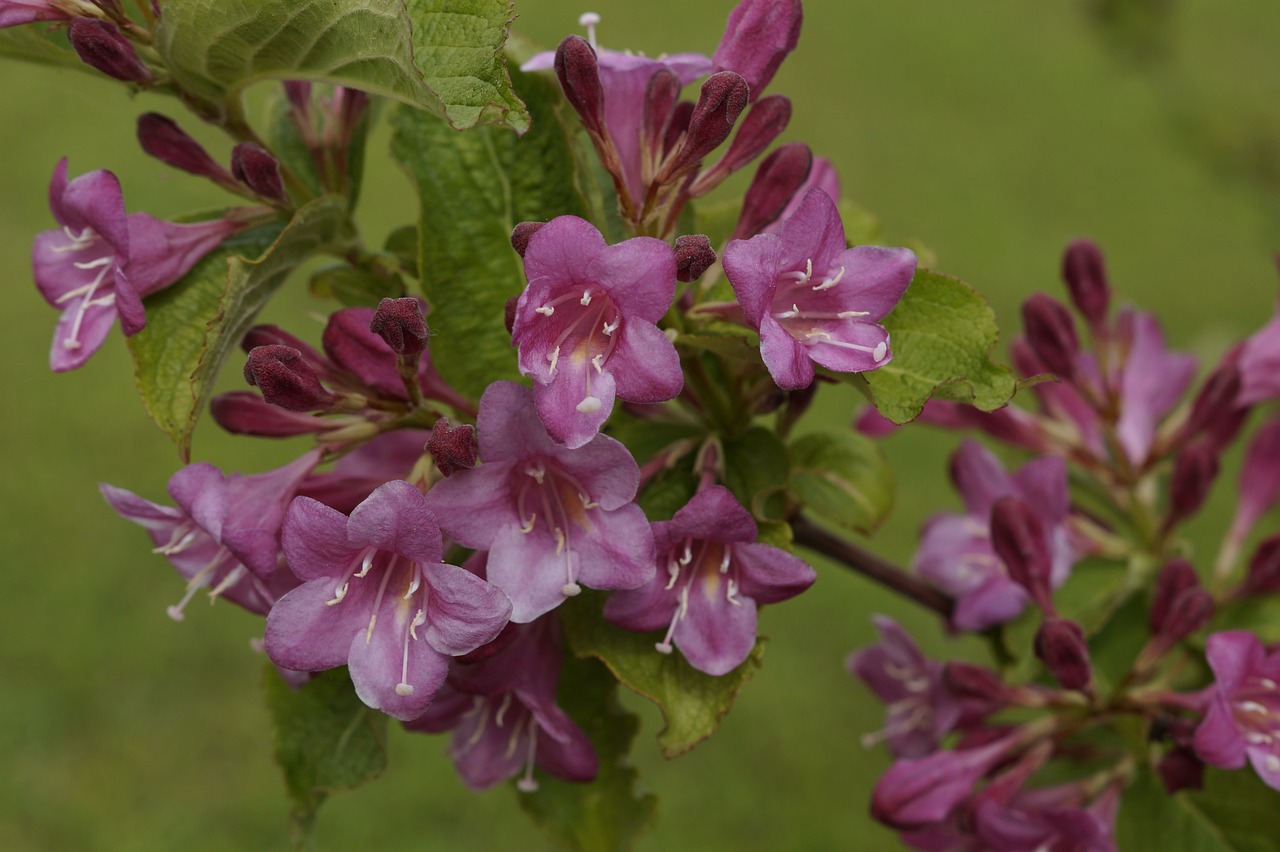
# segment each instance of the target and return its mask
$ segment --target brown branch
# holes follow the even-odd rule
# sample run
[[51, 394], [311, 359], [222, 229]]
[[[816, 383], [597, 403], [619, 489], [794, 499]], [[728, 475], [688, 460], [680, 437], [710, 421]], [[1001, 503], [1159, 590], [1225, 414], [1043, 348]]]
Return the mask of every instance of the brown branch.
[[949, 619], [953, 609], [952, 599], [909, 572], [874, 554], [821, 528], [801, 515], [790, 519], [796, 543], [826, 556], [852, 570]]

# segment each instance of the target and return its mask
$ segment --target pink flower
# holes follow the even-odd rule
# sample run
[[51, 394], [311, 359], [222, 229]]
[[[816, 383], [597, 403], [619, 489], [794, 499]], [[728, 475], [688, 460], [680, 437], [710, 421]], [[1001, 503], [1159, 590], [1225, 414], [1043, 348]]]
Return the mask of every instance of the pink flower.
[[1226, 769], [1239, 769], [1248, 760], [1267, 786], [1280, 790], [1280, 685], [1280, 652], [1267, 653], [1258, 637], [1246, 631], [1227, 631], [1211, 635], [1207, 641], [1206, 656], [1215, 678], [1208, 711], [1195, 733], [1194, 746], [1199, 757], [1207, 763]]

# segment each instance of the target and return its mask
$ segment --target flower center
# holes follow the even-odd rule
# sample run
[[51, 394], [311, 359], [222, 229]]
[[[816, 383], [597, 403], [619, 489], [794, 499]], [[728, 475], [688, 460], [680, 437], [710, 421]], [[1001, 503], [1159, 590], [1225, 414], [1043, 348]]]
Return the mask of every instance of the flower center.
[[[1250, 746], [1276, 747], [1280, 742], [1280, 689], [1275, 681], [1265, 677], [1251, 676], [1246, 678], [1232, 696], [1231, 705], [1233, 716]], [[1273, 754], [1266, 757], [1267, 767], [1273, 771], [1280, 771], [1280, 757]]]
[[672, 640], [675, 628], [688, 614], [690, 589], [696, 581], [701, 582], [701, 592], [711, 600], [723, 592], [724, 598], [731, 605], [740, 607], [741, 603], [737, 596], [739, 591], [739, 574], [737, 566], [732, 557], [732, 548], [724, 542], [686, 537], [680, 546], [671, 549], [667, 556], [667, 570], [669, 579], [665, 589], [672, 590], [683, 574], [686, 578], [679, 592], [679, 603], [674, 612], [663, 640], [655, 644], [655, 649], [664, 654], [673, 653]]
[[585, 488], [573, 477], [539, 459], [527, 460], [519, 472], [520, 480], [516, 486], [516, 506], [522, 533], [529, 534], [541, 526], [556, 542], [555, 554], [563, 557], [566, 581], [561, 591], [567, 596], [580, 594], [581, 588], [575, 579], [572, 545], [573, 526], [587, 532], [592, 527], [588, 512], [600, 505], [592, 501]]
[[599, 410], [603, 402], [591, 392], [592, 376], [601, 374], [617, 343], [617, 333], [622, 323], [621, 313], [613, 301], [602, 291], [588, 286], [581, 291], [575, 290], [560, 296], [535, 309], [535, 313], [557, 325], [557, 336], [546, 358], [549, 363], [548, 379], [553, 381], [561, 365], [561, 357], [569, 359], [584, 382], [583, 397], [576, 407], [580, 412], [590, 414]]
[[842, 340], [841, 333], [851, 322], [871, 314], [848, 307], [848, 299], [831, 292], [841, 283], [846, 271], [843, 265], [829, 270], [816, 284], [812, 259], [807, 259], [805, 269], [781, 273], [770, 309], [771, 315], [793, 338], [806, 345], [828, 345], [870, 353], [876, 362], [883, 360], [887, 354], [887, 344], [882, 341], [873, 347]]

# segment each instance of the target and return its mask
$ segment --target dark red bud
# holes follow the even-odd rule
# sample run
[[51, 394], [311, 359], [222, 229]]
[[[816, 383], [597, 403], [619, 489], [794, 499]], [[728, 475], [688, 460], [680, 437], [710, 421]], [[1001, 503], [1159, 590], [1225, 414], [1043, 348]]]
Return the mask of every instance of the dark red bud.
[[604, 94], [601, 84], [596, 53], [587, 41], [575, 34], [565, 38], [557, 48], [554, 60], [554, 69], [566, 98], [578, 114], [585, 128], [594, 135], [602, 135], [604, 131]]
[[1102, 253], [1096, 244], [1086, 239], [1080, 239], [1071, 243], [1067, 248], [1063, 258], [1062, 275], [1069, 291], [1072, 302], [1093, 327], [1100, 327], [1105, 323], [1110, 299], [1110, 290]]
[[519, 296], [513, 296], [505, 302], [504, 311], [504, 321], [505, 327], [509, 335], [513, 333], [514, 322], [519, 300]]
[[1079, 346], [1074, 320], [1066, 307], [1046, 294], [1035, 293], [1022, 304], [1022, 313], [1027, 343], [1037, 357], [1052, 373], [1069, 380], [1076, 371], [1076, 362]]
[[306, 413], [285, 410], [270, 404], [257, 394], [250, 391], [234, 391], [215, 396], [210, 403], [210, 415], [223, 429], [233, 434], [242, 434], [262, 437], [279, 438], [324, 431], [333, 425], [333, 421]]
[[428, 328], [423, 315], [421, 303], [414, 296], [400, 298], [383, 298], [370, 321], [369, 330], [380, 336], [397, 355], [417, 356], [427, 347], [428, 335]]
[[544, 222], [529, 221], [517, 224], [513, 230], [510, 239], [513, 248], [523, 258], [527, 249], [530, 239], [544, 226]]
[[80, 59], [90, 66], [112, 77], [126, 82], [141, 83], [149, 82], [154, 76], [149, 68], [138, 56], [133, 46], [114, 24], [98, 19], [77, 17], [70, 20], [67, 33], [70, 41]]
[[774, 95], [762, 99], [749, 110], [738, 129], [725, 155], [710, 170], [698, 176], [688, 193], [693, 197], [704, 195], [725, 179], [729, 174], [744, 167], [758, 156], [784, 131], [789, 122], [792, 112], [791, 100], [781, 95]]
[[140, 116], [137, 123], [137, 137], [141, 147], [149, 155], [171, 166], [189, 173], [229, 183], [231, 178], [227, 171], [210, 157], [200, 144], [181, 129], [172, 119], [157, 113], [147, 113]]
[[[682, 85], [674, 73], [665, 67], [660, 69], [651, 77], [646, 89], [642, 115], [642, 146], [646, 156], [652, 157], [652, 162], [658, 162], [664, 157], [669, 147], [667, 137], [677, 106]], [[687, 126], [687, 115], [684, 124]]]
[[1191, 411], [1181, 433], [1183, 440], [1202, 434], [1218, 448], [1222, 448], [1232, 440], [1243, 422], [1242, 415], [1248, 411], [1237, 404], [1242, 384], [1241, 374], [1235, 359], [1228, 359], [1204, 381], [1193, 403]]
[[1180, 452], [1176, 459], [1170, 483], [1170, 506], [1164, 523], [1166, 530], [1195, 513], [1203, 504], [1219, 471], [1219, 465], [1216, 448], [1203, 440], [1190, 445]]
[[1204, 763], [1200, 760], [1192, 748], [1179, 746], [1168, 751], [1157, 765], [1157, 771], [1168, 794], [1172, 795], [1183, 789], [1199, 790], [1203, 788]]
[[312, 411], [330, 407], [335, 399], [334, 395], [323, 387], [311, 366], [307, 362], [300, 351], [291, 347], [279, 345], [257, 346], [249, 352], [249, 357], [243, 372], [245, 380], [251, 385], [259, 387], [265, 400], [272, 404], [290, 411]]
[[433, 458], [437, 467], [444, 476], [448, 477], [459, 470], [474, 468], [478, 453], [474, 426], [468, 425], [452, 426], [446, 418], [439, 418], [433, 427], [425, 448]]
[[984, 666], [958, 661], [950, 661], [945, 664], [942, 671], [942, 679], [945, 686], [957, 697], [991, 700], [1004, 694], [1007, 688], [1002, 679], [994, 672]]
[[286, 201], [287, 197], [282, 180], [279, 161], [267, 150], [252, 142], [242, 142], [235, 146], [232, 153], [232, 175], [262, 197], [276, 201]]
[[1198, 577], [1191, 563], [1185, 559], [1175, 558], [1164, 564], [1159, 571], [1156, 578], [1151, 609], [1149, 615], [1149, 625], [1152, 633], [1157, 634], [1161, 632], [1173, 603], [1181, 593], [1188, 589], [1200, 587]]
[[700, 95], [691, 115], [683, 144], [678, 152], [655, 179], [658, 183], [665, 183], [695, 167], [710, 153], [718, 147], [729, 137], [739, 116], [748, 103], [749, 91], [745, 80], [735, 72], [725, 71], [710, 76], [702, 85]]
[[1208, 624], [1214, 613], [1215, 605], [1212, 595], [1207, 591], [1198, 587], [1184, 589], [1174, 600], [1168, 610], [1156, 642], [1163, 648], [1170, 648]]
[[1051, 561], [1046, 533], [1043, 523], [1028, 503], [1019, 497], [1010, 495], [1001, 498], [994, 504], [991, 517], [991, 542], [997, 556], [1003, 561], [1010, 577], [1024, 587], [1044, 612], [1053, 613], [1050, 587]]
[[1239, 593], [1245, 596], [1270, 594], [1280, 590], [1280, 535], [1275, 535], [1261, 541], [1250, 560], [1247, 574]]
[[707, 236], [700, 235], [686, 235], [678, 237], [675, 244], [677, 279], [682, 282], [691, 282], [697, 280], [716, 261], [716, 254]]
[[1045, 619], [1035, 636], [1034, 645], [1036, 655], [1064, 688], [1074, 690], [1084, 689], [1090, 683], [1092, 675], [1088, 649], [1081, 627], [1073, 621], [1056, 617]]
[[743, 209], [733, 235], [733, 239], [746, 239], [760, 233], [779, 218], [786, 209], [788, 204], [805, 183], [811, 170], [813, 159], [811, 150], [803, 143], [795, 142], [779, 147], [762, 161], [751, 184], [744, 197]]

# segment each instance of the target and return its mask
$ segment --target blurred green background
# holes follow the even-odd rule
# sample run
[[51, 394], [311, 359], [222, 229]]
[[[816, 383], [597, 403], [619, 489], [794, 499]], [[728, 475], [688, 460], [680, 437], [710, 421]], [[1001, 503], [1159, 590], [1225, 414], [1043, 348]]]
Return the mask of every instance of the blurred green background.
[[[1272, 0], [1186, 0], [1159, 24], [1140, 13], [1161, 3], [1112, 3], [1121, 25], [1103, 36], [1086, 4], [1016, 0], [809, 0], [800, 46], [770, 89], [792, 95], [796, 113], [787, 138], [804, 140], [840, 168], [845, 194], [881, 217], [889, 241], [918, 237], [938, 252], [940, 270], [963, 277], [987, 294], [1010, 338], [1021, 299], [1036, 288], [1058, 293], [1059, 251], [1074, 236], [1092, 235], [1107, 251], [1112, 279], [1129, 300], [1161, 311], [1172, 343], [1210, 358], [1269, 318], [1277, 288], [1271, 253], [1280, 248], [1277, 196], [1280, 6]], [[182, 625], [165, 617], [183, 586], [137, 528], [114, 517], [96, 491], [103, 480], [160, 500], [178, 458], [134, 400], [127, 353], [117, 335], [83, 371], [50, 376], [46, 358], [55, 316], [30, 284], [29, 249], [33, 234], [52, 225], [44, 197], [56, 158], [69, 155], [72, 174], [108, 167], [120, 175], [129, 208], [167, 217], [222, 201], [217, 192], [143, 157], [133, 140], [133, 118], [147, 109], [185, 115], [162, 98], [129, 98], [115, 85], [83, 75], [7, 63], [0, 72], [0, 259], [9, 323], [0, 343], [4, 593], [0, 598], [0, 850], [287, 849], [284, 794], [275, 769], [259, 683], [262, 660], [248, 648], [261, 623], [230, 605], [191, 606]], [[640, 849], [894, 849], [897, 841], [866, 817], [867, 795], [887, 756], [859, 746], [859, 734], [880, 727], [882, 709], [842, 668], [845, 653], [872, 640], [869, 613], [893, 612], [939, 653], [948, 642], [933, 622], [837, 567], [822, 565], [813, 591], [763, 615], [767, 663], [713, 739], [677, 762], [663, 762], [652, 740], [660, 724], [655, 710], [633, 700], [645, 723], [634, 751], [646, 786], [661, 797], [661, 822]], [[390, 769], [380, 781], [330, 801], [318, 820], [319, 849], [453, 850], [545, 847], [504, 788], [479, 796], [464, 790], [443, 753], [445, 741], [392, 731]], [[909, 429], [886, 443], [899, 477], [898, 509], [872, 546], [905, 563], [926, 514], [957, 505], [943, 472], [957, 436]], [[651, 52], [714, 49], [730, 2], [603, 2], [602, 44]], [[414, 215], [409, 188], [388, 160], [373, 155], [363, 211], [370, 243]], [[250, 472], [280, 463], [296, 448], [224, 437], [208, 424], [196, 437], [195, 458]], [[515, 28], [548, 46], [576, 28], [577, 4], [526, 0]], [[268, 314], [294, 328], [318, 328], [297, 285]], [[819, 412], [837, 429], [852, 415], [852, 400], [842, 397]], [[386, 150], [382, 129], [370, 151]]]

